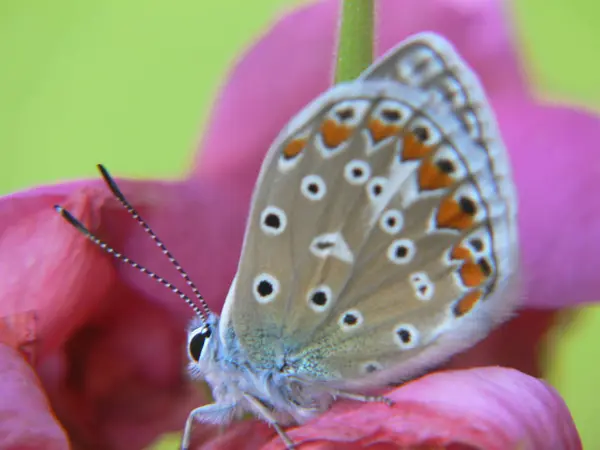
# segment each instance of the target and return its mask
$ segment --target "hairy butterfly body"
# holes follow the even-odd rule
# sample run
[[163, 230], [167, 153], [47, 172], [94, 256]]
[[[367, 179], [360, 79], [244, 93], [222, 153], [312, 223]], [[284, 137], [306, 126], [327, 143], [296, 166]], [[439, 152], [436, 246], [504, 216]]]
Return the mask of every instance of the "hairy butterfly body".
[[[290, 448], [293, 444], [277, 424], [301, 423], [325, 411], [337, 397], [386, 401], [365, 395], [372, 389], [413, 378], [486, 336], [492, 327], [509, 317], [515, 307], [518, 248], [516, 225], [516, 198], [507, 157], [490, 107], [478, 79], [449, 43], [434, 33], [420, 33], [401, 43], [352, 82], [339, 84], [320, 96], [289, 122], [269, 150], [256, 185], [239, 266], [220, 318], [205, 308], [190, 326], [188, 341], [191, 377], [206, 380], [213, 388], [214, 403], [195, 409], [187, 420], [182, 448], [188, 448], [193, 420], [222, 425], [249, 411], [272, 423]], [[185, 297], [167, 282], [152, 274], [158, 281]]]

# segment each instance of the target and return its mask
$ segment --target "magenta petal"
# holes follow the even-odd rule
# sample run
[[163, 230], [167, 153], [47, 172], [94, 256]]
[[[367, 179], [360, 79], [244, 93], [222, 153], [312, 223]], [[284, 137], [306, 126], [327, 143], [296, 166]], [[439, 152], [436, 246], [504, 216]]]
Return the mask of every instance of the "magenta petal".
[[98, 304], [113, 279], [114, 271], [105, 258], [74, 230], [68, 227], [52, 208], [55, 203], [61, 203], [88, 225], [99, 219], [95, 215], [97, 197], [91, 184], [75, 183], [76, 189], [66, 189], [64, 185], [50, 188], [35, 189], [0, 198], [0, 272], [4, 276], [0, 286], [0, 319], [8, 330], [25, 317], [30, 317], [29, 332], [32, 336], [19, 338], [13, 344], [20, 345], [33, 338], [39, 345], [39, 351], [43, 353], [53, 350], [60, 346], [71, 332], [82, 324]]
[[[287, 431], [301, 449], [319, 450], [376, 448], [380, 449], [413, 448], [484, 449], [489, 450], [524, 449], [580, 450], [582, 445], [571, 416], [564, 402], [552, 387], [540, 380], [511, 369], [489, 367], [469, 370], [437, 372], [420, 378], [386, 394], [396, 403], [391, 407], [376, 403], [338, 402], [332, 409], [308, 424]], [[269, 431], [265, 423], [253, 422], [233, 425], [226, 434], [200, 447], [204, 449], [222, 448], [227, 449], [251, 449], [267, 439]], [[271, 429], [271, 442], [259, 448], [263, 450], [279, 450], [285, 447]]]
[[23, 449], [66, 450], [70, 448], [69, 443], [64, 431], [55, 419], [38, 380], [30, 367], [15, 350], [0, 343], [0, 418], [0, 448], [7, 449]]
[[[180, 311], [190, 314], [184, 303], [170, 291], [157, 285], [146, 275], [137, 274], [141, 285], [158, 294], [151, 296], [155, 303], [124, 285], [120, 273], [134, 275], [134, 269], [118, 262], [90, 242], [55, 212], [52, 205], [61, 204], [96, 234], [120, 251], [127, 247], [130, 235], [138, 236], [151, 256], [145, 264], [166, 260], [149, 237], [113, 196], [100, 179], [41, 187], [0, 198], [0, 265], [3, 278], [0, 288], [0, 343], [21, 350], [35, 367], [55, 411], [76, 446], [89, 448], [92, 443], [103, 448], [137, 448], [146, 445], [162, 431], [179, 429], [192, 408], [203, 403], [202, 396], [182, 379], [186, 317]], [[163, 210], [164, 193], [178, 199], [176, 183], [163, 187], [159, 184], [121, 180], [119, 185], [142, 214]], [[27, 412], [16, 416], [10, 424], [15, 430], [32, 424]], [[175, 216], [166, 215], [173, 225], [171, 235], [178, 235], [177, 222], [186, 218], [185, 209]], [[217, 278], [212, 285], [227, 290], [227, 283]], [[206, 235], [197, 232], [197, 249]], [[233, 268], [236, 259], [235, 255], [227, 258]], [[168, 313], [178, 308], [179, 314]], [[137, 260], [139, 255], [127, 254]]]
[[[377, 37], [379, 55], [413, 32], [435, 30], [449, 38], [480, 75], [494, 107], [511, 156], [521, 205], [520, 230], [523, 248], [524, 296], [525, 306], [553, 308], [596, 300], [600, 285], [600, 278], [593, 276], [594, 268], [600, 265], [599, 237], [600, 207], [594, 204], [594, 179], [597, 174], [592, 142], [600, 142], [600, 120], [588, 114], [571, 109], [546, 107], [535, 100], [529, 92], [514, 47], [503, 9], [507, 3], [497, 1], [439, 0], [382, 0], [378, 2]], [[282, 18], [250, 49], [233, 70], [217, 103], [197, 161], [195, 176], [223, 187], [214, 191], [237, 196], [238, 201], [248, 202], [264, 155], [284, 124], [305, 105], [330, 85], [339, 1], [326, 0], [302, 8]]]
[[[289, 431], [297, 443], [306, 442], [309, 449], [360, 448], [427, 448], [436, 446], [454, 448], [497, 450], [526, 449], [580, 450], [582, 446], [576, 429], [567, 407], [556, 391], [544, 382], [511, 369], [489, 367], [469, 370], [440, 372], [428, 375], [386, 394], [396, 402], [391, 408], [381, 404], [358, 404], [354, 402], [344, 402], [336, 405], [327, 413], [306, 425]], [[276, 438], [262, 450], [272, 450], [283, 448]]]
[[[202, 181], [164, 183], [154, 182], [136, 182], [118, 179], [124, 193], [140, 211], [143, 216], [189, 274], [213, 310], [220, 311], [233, 278], [239, 257], [248, 208], [247, 202], [239, 198], [239, 192], [224, 184], [218, 186]], [[186, 284], [169, 261], [151, 241], [148, 235], [131, 219], [132, 228], [124, 233], [119, 231], [123, 226], [120, 218], [111, 223], [111, 218], [106, 216], [107, 228], [112, 236], [123, 236], [123, 252], [180, 287]], [[150, 298], [157, 299], [164, 305], [180, 311], [184, 310], [191, 314], [185, 303], [170, 291], [132, 268], [121, 265], [119, 269], [120, 276], [129, 284], [134, 286]], [[190, 295], [190, 289], [183, 289]]]
[[[124, 264], [118, 264], [109, 256], [97, 249], [76, 231], [70, 228], [51, 207], [56, 203], [69, 208], [79, 218], [86, 217], [92, 230], [118, 250], [178, 285], [186, 285], [171, 263], [152, 242], [148, 235], [113, 197], [100, 178], [39, 187], [0, 198], [0, 247], [4, 254], [14, 254], [19, 249], [27, 251], [13, 236], [17, 225], [30, 233], [19, 233], [20, 238], [31, 246], [32, 230], [43, 236], [54, 235], [55, 239], [45, 239], [49, 252], [57, 242], [56, 236], [67, 236], [69, 244], [80, 246], [86, 252], [81, 256], [98, 258], [95, 277], [90, 278], [96, 282], [102, 277], [106, 265], [117, 267], [120, 278], [152, 299], [177, 311], [189, 311], [183, 302], [169, 290], [160, 286], [146, 275]], [[195, 180], [183, 182], [139, 181], [117, 178], [117, 183], [127, 198], [138, 210], [189, 273], [213, 308], [220, 311], [237, 265], [247, 215], [248, 205], [239, 190], [224, 185]], [[61, 242], [69, 262], [81, 254], [81, 250], [67, 252], [67, 243]], [[73, 293], [72, 286], [65, 286], [62, 276], [54, 276], [57, 287]], [[28, 273], [12, 263], [14, 257], [4, 261], [13, 271], [20, 270], [20, 274]], [[7, 290], [14, 290], [11, 284], [5, 283], [0, 286], [0, 294], [7, 295]], [[34, 307], [21, 301], [17, 313]], [[71, 266], [59, 265], [55, 255], [53, 264], [68, 270]], [[37, 276], [52, 274], [46, 270], [37, 270]], [[69, 269], [68, 279], [80, 273]], [[0, 318], [8, 307], [6, 301], [0, 311]], [[28, 297], [24, 300], [37, 304], [37, 298]], [[19, 258], [23, 266], [31, 262], [26, 258]], [[78, 287], [87, 287], [80, 275]], [[29, 288], [47, 283], [30, 283]], [[36, 251], [45, 251], [45, 247], [36, 246]], [[79, 300], [72, 295], [74, 303]], [[102, 296], [101, 291], [93, 296]]]
[[504, 97], [495, 103], [504, 131], [504, 138], [511, 153], [520, 204], [519, 228], [522, 248], [524, 293], [527, 307], [559, 307], [586, 302], [597, 301], [600, 288], [600, 279], [597, 274], [600, 266], [600, 190], [597, 146], [593, 143], [600, 142], [600, 120], [588, 114], [565, 108], [536, 105], [523, 99]]
[[338, 1], [324, 1], [299, 9], [277, 22], [271, 30], [249, 50], [234, 68], [215, 106], [202, 146], [204, 150], [199, 154], [198, 172], [203, 179], [215, 177], [227, 178], [227, 183], [234, 183], [249, 197], [261, 162], [269, 146], [286, 122], [319, 93], [327, 89], [330, 85], [334, 47], [335, 26], [337, 21]]
[[379, 54], [393, 47], [401, 40], [412, 34], [428, 30], [442, 34], [452, 42], [483, 80], [487, 91], [496, 95], [504, 91], [524, 89], [525, 82], [522, 76], [517, 55], [513, 48], [510, 26], [507, 19], [510, 11], [510, 3], [494, 0], [405, 0], [401, 2], [394, 0], [381, 0], [376, 3], [378, 7], [377, 24], [377, 44]]

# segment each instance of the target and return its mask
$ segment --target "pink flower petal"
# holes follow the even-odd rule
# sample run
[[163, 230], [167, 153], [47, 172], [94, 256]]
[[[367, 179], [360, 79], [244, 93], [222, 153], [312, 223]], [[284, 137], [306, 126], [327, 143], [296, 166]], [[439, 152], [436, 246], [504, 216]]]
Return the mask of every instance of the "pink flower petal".
[[499, 96], [503, 92], [516, 91], [523, 95], [527, 88], [513, 44], [514, 38], [509, 22], [511, 3], [494, 0], [410, 0], [400, 3], [393, 0], [381, 0], [377, 2], [377, 46], [379, 55], [395, 46], [401, 40], [412, 34], [428, 30], [437, 32], [451, 40], [484, 82], [487, 91], [493, 96]]
[[[600, 280], [593, 275], [593, 268], [600, 266], [600, 251], [593, 243], [598, 242], [600, 211], [594, 203], [596, 168], [592, 142], [600, 142], [600, 121], [589, 114], [566, 108], [544, 106], [533, 98], [528, 90], [502, 10], [507, 3], [494, 1], [438, 0], [381, 0], [378, 4], [377, 33], [378, 53], [382, 53], [410, 34], [418, 31], [429, 30], [440, 32], [451, 40], [480, 75], [488, 91], [511, 155], [520, 199], [520, 227], [523, 250], [524, 292], [525, 306], [552, 308], [597, 300]], [[217, 103], [196, 164], [195, 177], [222, 186], [222, 191], [248, 202], [263, 158], [268, 148], [285, 123], [305, 105], [330, 85], [339, 1], [325, 0], [302, 8], [282, 18], [249, 51], [234, 68]]]
[[[236, 269], [249, 206], [242, 197], [244, 193], [231, 186], [195, 180], [186, 182], [136, 181], [117, 178], [117, 182], [127, 198], [138, 210], [189, 273], [213, 309], [220, 311]], [[190, 309], [171, 292], [125, 264], [119, 264], [84, 239], [79, 233], [68, 226], [51, 207], [56, 203], [70, 210], [110, 245], [147, 267], [179, 285], [185, 285], [179, 274], [136, 222], [113, 197], [107, 187], [98, 179], [39, 187], [0, 198], [0, 249], [6, 255], [11, 254], [13, 246], [20, 246], [21, 242], [9, 235], [28, 223], [54, 227], [82, 248], [92, 258], [100, 257], [100, 262], [93, 260], [94, 270], [99, 270], [92, 279], [96, 283], [103, 281], [101, 267], [116, 268], [118, 277], [159, 303], [177, 313], [190, 316]], [[55, 245], [65, 247], [65, 253], [72, 258], [82, 252], [68, 250], [66, 244], [47, 239], [47, 246]], [[41, 228], [40, 235], [53, 235], [52, 228]], [[14, 272], [29, 273], [22, 270], [24, 266], [14, 266]], [[26, 305], [20, 304], [16, 313], [28, 310]], [[0, 260], [0, 267], [11, 264], [11, 260]], [[34, 236], [22, 232], [21, 239], [30, 239]], [[52, 258], [39, 261], [56, 260], [57, 256], [52, 252]], [[84, 277], [74, 277], [84, 285]], [[0, 286], [0, 294], [9, 286]], [[44, 270], [37, 270], [41, 275], [48, 272]], [[86, 223], [86, 215], [93, 215]], [[52, 278], [58, 281], [63, 275]]]
[[55, 196], [51, 193], [33, 195], [25, 199], [19, 195], [5, 197], [0, 203], [0, 271], [3, 275], [3, 281], [0, 285], [0, 315], [5, 321], [22, 314], [29, 314], [35, 317], [36, 337], [41, 343], [39, 351], [46, 352], [59, 346], [74, 329], [82, 323], [103, 297], [115, 274], [109, 261], [93, 248], [76, 232], [68, 227], [52, 208], [53, 201], [60, 200], [86, 223], [91, 224], [99, 218], [93, 216], [95, 206], [92, 200], [84, 191], [77, 191], [68, 198]]
[[456, 355], [447, 363], [443, 365], [444, 369], [456, 369], [489, 366], [499, 366], [516, 369], [528, 375], [541, 378], [545, 372], [545, 366], [539, 356], [539, 344], [544, 341], [550, 328], [555, 324], [556, 316], [560, 314], [552, 310], [545, 310], [527, 309], [519, 312], [517, 316], [491, 332], [485, 339], [466, 351]]
[[[202, 396], [183, 380], [182, 369], [184, 354], [185, 329], [189, 312], [178, 298], [159, 286], [153, 285], [168, 299], [164, 304], [157, 295], [151, 301], [124, 284], [115, 267], [133, 272], [97, 248], [64, 221], [51, 207], [57, 203], [68, 209], [93, 231], [121, 250], [130, 232], [141, 233], [150, 249], [156, 250], [143, 231], [99, 181], [50, 186], [0, 198], [0, 267], [4, 276], [0, 289], [0, 342], [26, 352], [35, 366], [54, 410], [75, 445], [85, 448], [95, 445], [116, 449], [140, 448], [150, 443], [159, 433], [180, 429], [191, 409], [203, 403]], [[152, 197], [151, 183], [128, 183], [121, 183], [142, 214], [158, 200]], [[4, 377], [0, 382], [0, 389], [11, 388], [4, 383]], [[159, 251], [154, 258], [164, 257]], [[152, 285], [147, 276], [143, 281]]]
[[66, 450], [70, 448], [66, 434], [54, 416], [38, 380], [30, 367], [23, 359], [19, 353], [12, 348], [0, 343], [0, 418], [0, 448], [7, 449], [23, 449]]
[[[379, 449], [410, 448], [484, 449], [489, 450], [530, 449], [577, 450], [583, 448], [569, 412], [560, 396], [544, 382], [514, 370], [490, 367], [470, 370], [440, 372], [425, 376], [386, 394], [396, 402], [393, 407], [377, 404], [361, 404], [346, 401], [337, 403], [331, 410], [308, 424], [288, 431], [300, 449], [313, 450], [375, 448]], [[272, 450], [284, 448], [278, 437], [274, 436], [268, 445], [258, 446], [257, 441], [261, 441], [266, 433], [265, 425], [255, 423], [255, 432], [250, 431], [247, 424], [233, 426], [232, 430], [218, 440], [219, 446], [205, 444], [201, 449], [255, 449]], [[249, 445], [248, 436], [255, 439]], [[235, 427], [243, 428], [243, 434]]]
[[[125, 184], [122, 190], [133, 203], [143, 208], [142, 214], [194, 281], [212, 309], [220, 311], [237, 267], [248, 211], [248, 204], [241, 196], [241, 192], [230, 186], [226, 180], [219, 184], [196, 180], [185, 183], [166, 183], [152, 182]], [[135, 231], [127, 234], [127, 239], [123, 241], [123, 252], [179, 286], [186, 286], [179, 274], [144, 232], [134, 223]], [[191, 318], [191, 310], [169, 290], [159, 286], [145, 275], [122, 265], [118, 269], [122, 279], [152, 299], [158, 299], [163, 306], [183, 311]], [[115, 227], [111, 234], [116, 237], [124, 235]], [[139, 197], [142, 192], [145, 198]]]
[[[600, 284], [597, 269], [600, 265], [600, 189], [598, 181], [597, 149], [593, 142], [600, 142], [600, 120], [586, 113], [565, 108], [539, 105], [524, 99], [502, 98], [495, 103], [502, 126], [506, 123], [504, 137], [511, 154], [516, 182], [519, 189], [520, 213], [519, 221], [523, 263], [523, 278], [526, 288], [524, 294], [527, 307], [559, 308], [579, 303], [597, 301]], [[518, 122], [518, 126], [510, 126], [511, 121]]]
[[197, 165], [198, 179], [215, 178], [230, 185], [234, 185], [248, 200], [261, 163], [267, 149], [285, 123], [318, 94], [329, 87], [332, 77], [332, 66], [338, 9], [338, 1], [320, 1], [282, 17], [265, 36], [252, 46], [233, 69], [215, 105], [210, 123], [204, 138]]

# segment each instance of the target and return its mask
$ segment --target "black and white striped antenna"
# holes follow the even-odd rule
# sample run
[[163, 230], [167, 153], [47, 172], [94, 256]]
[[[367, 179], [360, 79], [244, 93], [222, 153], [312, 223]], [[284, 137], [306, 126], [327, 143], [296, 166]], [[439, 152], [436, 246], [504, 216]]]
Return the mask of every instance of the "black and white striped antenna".
[[206, 323], [210, 313], [210, 309], [205, 300], [187, 273], [146, 222], [132, 205], [127, 200], [114, 180], [103, 165], [99, 164], [97, 166], [105, 182], [115, 197], [151, 238], [179, 273], [193, 292], [198, 304], [179, 289], [168, 281], [117, 251], [105, 242], [96, 236], [67, 210], [57, 204], [53, 207], [65, 220], [73, 226], [91, 241], [118, 260], [133, 267], [159, 283], [177, 295], [189, 305], [197, 315], [203, 318]]

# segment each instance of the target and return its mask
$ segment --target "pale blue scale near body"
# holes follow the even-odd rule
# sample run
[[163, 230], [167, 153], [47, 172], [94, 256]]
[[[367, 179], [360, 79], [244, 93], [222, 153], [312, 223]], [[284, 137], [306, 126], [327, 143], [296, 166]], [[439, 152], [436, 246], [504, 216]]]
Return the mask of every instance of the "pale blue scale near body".
[[[194, 378], [205, 380], [212, 386], [215, 403], [193, 410], [186, 426], [183, 448], [188, 445], [192, 420], [224, 424], [248, 410], [274, 424], [300, 423], [325, 411], [337, 396], [352, 396], [413, 378], [484, 338], [494, 326], [509, 318], [517, 302], [518, 244], [516, 225], [516, 197], [507, 156], [490, 107], [476, 75], [441, 36], [423, 32], [404, 41], [365, 71], [357, 80], [332, 87], [291, 120], [268, 151], [255, 189], [240, 262], [221, 316], [197, 317], [189, 330], [190, 372]], [[292, 444], [278, 426], [289, 448]]]

